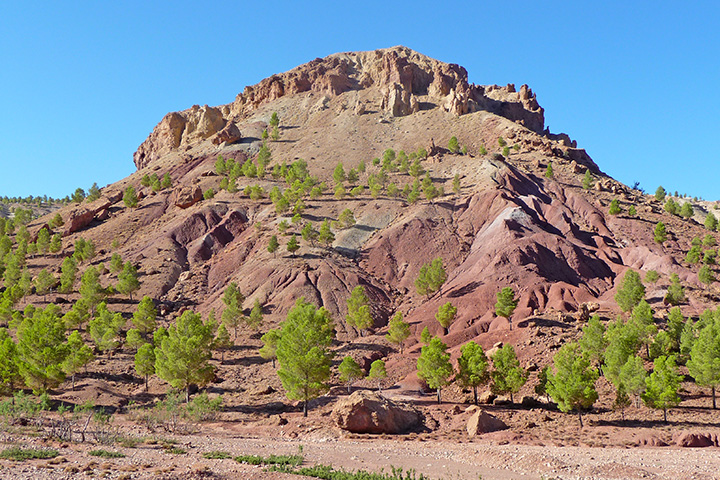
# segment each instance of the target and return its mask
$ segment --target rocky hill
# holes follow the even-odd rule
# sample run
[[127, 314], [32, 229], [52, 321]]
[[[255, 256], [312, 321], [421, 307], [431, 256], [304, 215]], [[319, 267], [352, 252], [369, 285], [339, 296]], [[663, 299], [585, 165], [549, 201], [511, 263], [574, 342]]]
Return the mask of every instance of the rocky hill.
[[[718, 301], [717, 288], [699, 283], [697, 264], [685, 261], [693, 238], [718, 237], [702, 225], [715, 204], [696, 201], [688, 218], [666, 212], [661, 201], [609, 178], [568, 135], [551, 133], [544, 126], [544, 111], [528, 86], [471, 85], [463, 67], [434, 60], [401, 46], [377, 51], [336, 54], [313, 61], [245, 88], [231, 103], [215, 107], [199, 106], [166, 115], [134, 153], [137, 172], [103, 189], [100, 200], [67, 205], [29, 223], [30, 240], [44, 227], [64, 236], [60, 253], [28, 255], [27, 266], [33, 278], [45, 267], [58, 278], [63, 259], [73, 254], [80, 238], [94, 242], [96, 256], [79, 267], [99, 266], [101, 286], [117, 285], [118, 274], [107, 268], [114, 253], [137, 267], [141, 288], [131, 297], [114, 293], [107, 297], [108, 306], [128, 320], [142, 296], [150, 296], [159, 308], [159, 325], [167, 326], [189, 308], [206, 317], [225, 308], [221, 298], [229, 283], [236, 282], [245, 296], [245, 314], [257, 300], [265, 316], [259, 331], [242, 326], [224, 360], [214, 359], [213, 394], [224, 394], [228, 424], [217, 425], [216, 432], [249, 432], [272, 436], [298, 406], [287, 401], [272, 364], [258, 356], [261, 334], [279, 324], [300, 296], [328, 310], [335, 320], [337, 358], [352, 353], [366, 370], [374, 359], [385, 358], [393, 396], [424, 403], [415, 367], [423, 328], [442, 336], [454, 358], [470, 339], [489, 350], [504, 342], [516, 347], [523, 367], [534, 373], [568, 339], [576, 338], [590, 311], [612, 319], [620, 312], [613, 295], [629, 267], [644, 275], [654, 269], [660, 280], [648, 285], [646, 297], [660, 320], [670, 307], [663, 302], [672, 274], [677, 274], [685, 288], [684, 315], [695, 315]], [[121, 347], [99, 355], [73, 389], [64, 383], [53, 399], [78, 405], [86, 401], [122, 410], [130, 401], [151, 406], [168, 392], [168, 383], [151, 376], [148, 392], [133, 367], [133, 349]], [[514, 434], [496, 439], [542, 443], [535, 427], [542, 422], [555, 422], [543, 434], [559, 445], [577, 436], [576, 425], [551, 408], [493, 411], [512, 426]], [[466, 438], [458, 404], [450, 411], [425, 405], [424, 431], [435, 439]], [[335, 381], [330, 393], [317, 401], [319, 414], [310, 421], [295, 419], [282, 435], [331, 435], [328, 417], [334, 400], [346, 391]], [[362, 335], [345, 321], [350, 293], [361, 284], [370, 298], [374, 325]], [[415, 283], [423, 265], [441, 258], [448, 277], [437, 293], [419, 294]], [[388, 318], [401, 311], [412, 329], [402, 354], [385, 340]], [[14, 307], [58, 305], [65, 314], [80, 293], [38, 295], [33, 291]], [[496, 294], [504, 287], [512, 287], [520, 301], [510, 321], [495, 314]], [[447, 333], [434, 318], [439, 307], [449, 301], [459, 309]], [[335, 237], [330, 242], [301, 238], [303, 229], [318, 231], [327, 220]], [[455, 384], [445, 394], [459, 404], [470, 397]], [[657, 244], [653, 230], [661, 220], [666, 226], [668, 240]], [[608, 394], [597, 418], [613, 415]], [[129, 186], [137, 192], [137, 205], [122, 199]], [[285, 249], [294, 234], [300, 248], [292, 253]], [[606, 444], [609, 427], [594, 437], [598, 444]], [[278, 251], [267, 250], [273, 235], [280, 239]], [[688, 410], [684, 421], [695, 424], [698, 413]], [[612, 200], [617, 200], [621, 213], [609, 214]], [[58, 212], [65, 222], [61, 227], [51, 221]], [[339, 165], [349, 179], [336, 179]], [[535, 376], [521, 393], [533, 391]], [[341, 221], [348, 209], [355, 222]], [[612, 390], [603, 378], [598, 389]], [[274, 114], [280, 119], [276, 130], [271, 124]], [[366, 379], [355, 385], [372, 386]]]
[[[247, 88], [231, 103], [217, 107], [199, 106], [166, 115], [134, 155], [137, 173], [105, 189], [101, 201], [64, 210], [66, 245], [79, 236], [96, 241], [100, 254], [95, 263], [108, 261], [113, 239], [119, 242], [121, 256], [136, 263], [142, 275], [142, 293], [163, 302], [169, 315], [187, 306], [204, 313], [221, 308], [219, 296], [230, 281], [237, 281], [251, 304], [258, 298], [272, 318], [280, 319], [300, 295], [328, 308], [338, 318], [344, 317], [349, 292], [358, 284], [365, 285], [372, 297], [377, 330], [382, 328], [390, 312], [404, 311], [417, 333], [423, 327], [438, 328], [432, 313], [448, 299], [460, 308], [451, 332], [459, 343], [488, 330], [508, 328], [504, 319], [494, 316], [495, 293], [503, 286], [513, 286], [520, 298], [515, 322], [548, 312], [574, 313], [584, 302], [596, 302], [608, 313], [615, 308], [612, 298], [617, 279], [628, 267], [677, 274], [691, 286], [697, 285], [694, 272], [679, 261], [694, 234], [703, 234], [698, 224], [661, 214], [661, 205], [604, 175], [585, 152], [564, 134], [554, 135], [544, 129], [542, 109], [528, 86], [473, 86], [462, 67], [439, 62], [402, 47], [368, 52], [337, 54], [311, 62]], [[287, 188], [283, 179], [239, 177], [237, 194], [218, 190], [221, 179], [214, 171], [218, 155], [242, 162], [256, 157], [273, 111], [280, 115], [280, 139], [269, 143], [272, 159], [268, 167], [305, 158], [310, 173], [331, 186], [319, 199], [304, 199], [303, 223], [290, 229], [297, 234], [305, 221], [318, 228], [323, 219], [335, 220], [343, 209], [351, 208], [358, 223], [351, 228], [338, 231], [331, 249], [303, 242], [296, 256], [266, 251], [269, 239], [293, 213], [278, 214], [268, 197], [253, 201], [242, 193], [248, 185]], [[367, 192], [337, 201], [332, 193], [332, 172], [340, 161], [348, 171], [364, 162], [367, 168], [355, 184], [366, 184], [368, 176], [381, 170], [371, 162], [386, 150], [414, 152], [421, 146], [429, 153], [423, 164], [435, 185], [444, 187], [445, 195], [431, 202], [422, 200], [413, 204], [383, 192], [375, 199]], [[439, 293], [428, 298], [415, 293], [414, 281], [422, 264], [441, 256], [449, 278]], [[157, 192], [139, 183], [144, 175], [171, 176], [174, 187]], [[667, 221], [672, 240], [661, 246], [652, 241], [652, 229], [659, 219]], [[127, 186], [134, 185], [141, 198], [137, 208], [125, 208], [120, 197]], [[608, 203], [616, 197], [624, 210], [635, 204], [638, 216], [608, 215]], [[388, 182], [401, 187], [414, 181], [408, 173], [390, 172]], [[452, 153], [445, 147], [453, 134], [468, 153]], [[586, 169], [594, 176], [594, 188], [586, 191], [580, 186]], [[506, 157], [500, 155], [499, 137], [514, 146]], [[339, 322], [341, 338], [354, 338], [355, 333]], [[451, 193], [454, 176], [461, 180], [459, 193]], [[218, 194], [203, 201], [202, 192], [213, 188]], [[553, 165], [554, 178], [544, 178], [548, 163]], [[702, 221], [703, 210], [696, 208], [696, 220]]]

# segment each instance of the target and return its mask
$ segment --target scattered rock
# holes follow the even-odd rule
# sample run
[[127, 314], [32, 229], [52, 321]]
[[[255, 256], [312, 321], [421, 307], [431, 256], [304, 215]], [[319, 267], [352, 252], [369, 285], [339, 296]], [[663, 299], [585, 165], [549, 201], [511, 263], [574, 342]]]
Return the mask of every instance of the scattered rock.
[[489, 414], [482, 410], [478, 410], [468, 419], [467, 426], [467, 432], [470, 438], [472, 438], [477, 435], [507, 429], [508, 427], [503, 421]]
[[252, 387], [252, 388], [248, 389], [248, 393], [252, 395], [268, 395], [275, 392], [275, 390], [271, 385], [261, 383]]
[[478, 401], [480, 404], [484, 404], [488, 405], [493, 404], [493, 403], [497, 397], [491, 390], [487, 390], [485, 391], [484, 391], [478, 395]]
[[536, 407], [540, 405], [540, 403], [535, 397], [524, 395], [521, 400], [521, 405], [524, 407], [531, 408]]
[[332, 412], [333, 417], [340, 428], [355, 433], [379, 433], [394, 434], [407, 432], [420, 424], [421, 420], [420, 413], [408, 404], [397, 403], [383, 397], [376, 392], [356, 391], [349, 396], [338, 401]]

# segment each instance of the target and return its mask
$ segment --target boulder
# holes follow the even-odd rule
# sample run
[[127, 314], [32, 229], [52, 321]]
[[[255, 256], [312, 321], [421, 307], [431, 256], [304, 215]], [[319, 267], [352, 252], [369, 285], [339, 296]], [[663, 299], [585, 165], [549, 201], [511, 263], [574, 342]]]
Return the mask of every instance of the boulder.
[[491, 390], [485, 390], [485, 391], [479, 394], [478, 397], [478, 403], [488, 405], [493, 404], [494, 401], [497, 397], [496, 393], [495, 395]]
[[349, 396], [339, 400], [333, 410], [332, 415], [339, 428], [355, 433], [377, 433], [396, 434], [406, 432], [418, 426], [421, 422], [421, 414], [410, 405], [389, 400], [376, 392], [356, 391]]
[[234, 122], [230, 121], [217, 134], [212, 140], [213, 144], [218, 145], [222, 143], [231, 144], [239, 141], [242, 137], [241, 133], [237, 126]]
[[67, 236], [73, 233], [81, 230], [91, 223], [97, 214], [109, 208], [112, 203], [106, 198], [102, 198], [87, 205], [79, 206], [74, 209], [69, 215], [64, 225], [65, 229], [62, 236]]
[[468, 419], [467, 426], [467, 432], [470, 438], [482, 434], [507, 429], [508, 427], [503, 421], [493, 416], [482, 410], [478, 410]]
[[200, 201], [203, 197], [202, 190], [197, 186], [182, 186], [175, 189], [173, 193], [172, 203], [177, 206], [184, 209], [193, 205]]

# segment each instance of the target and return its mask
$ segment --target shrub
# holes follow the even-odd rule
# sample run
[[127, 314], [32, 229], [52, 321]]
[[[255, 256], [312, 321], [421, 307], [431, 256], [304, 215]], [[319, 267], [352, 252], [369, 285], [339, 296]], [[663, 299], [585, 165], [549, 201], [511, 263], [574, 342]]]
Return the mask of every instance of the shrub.
[[303, 463], [304, 457], [300, 455], [271, 455], [268, 457], [263, 457], [255, 455], [243, 455], [234, 457], [234, 460], [240, 463], [244, 463], [254, 465], [274, 465], [297, 466]]
[[628, 208], [628, 215], [631, 216], [635, 216], [637, 215], [637, 211], [635, 206], [634, 205], [630, 205]]
[[232, 458], [230, 454], [228, 452], [222, 451], [209, 451], [211, 452], [206, 452], [202, 454], [203, 458], [208, 459], [225, 459]]
[[609, 214], [612, 215], [617, 215], [621, 213], [621, 209], [617, 200], [618, 199], [613, 199], [610, 204], [609, 210]]
[[449, 151], [452, 153], [457, 153], [459, 150], [459, 144], [458, 140], [456, 136], [452, 136], [449, 141], [448, 146]]
[[649, 270], [651, 271], [648, 271], [645, 277], [645, 281], [650, 283], [654, 283], [658, 281], [659, 280], [659, 276], [658, 272], [654, 270]]

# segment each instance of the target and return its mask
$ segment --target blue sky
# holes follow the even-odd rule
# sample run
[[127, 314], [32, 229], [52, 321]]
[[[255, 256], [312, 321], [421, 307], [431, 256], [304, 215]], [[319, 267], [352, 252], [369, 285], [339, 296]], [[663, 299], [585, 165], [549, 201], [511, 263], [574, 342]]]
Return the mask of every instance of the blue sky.
[[711, 200], [719, 199], [716, 137], [720, 107], [720, 35], [718, 27], [720, 8], [716, 2], [613, 1], [599, 2], [510, 1], [498, 2], [377, 2], [201, 2], [180, 0], [172, 2], [53, 2], [0, 2], [0, 107], [0, 195], [18, 196], [45, 194], [59, 198], [96, 181], [101, 187], [133, 172], [132, 154], [166, 113], [199, 104], [217, 105], [230, 102], [244, 87], [318, 57], [341, 51], [368, 50], [402, 44], [442, 61], [463, 65], [476, 84], [529, 84], [546, 110], [546, 123], [553, 132], [566, 132], [587, 150], [602, 170], [628, 185], [636, 181], [651, 193], [659, 186]]

